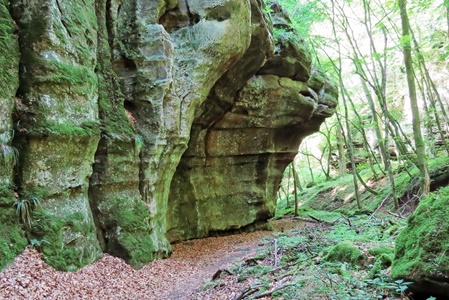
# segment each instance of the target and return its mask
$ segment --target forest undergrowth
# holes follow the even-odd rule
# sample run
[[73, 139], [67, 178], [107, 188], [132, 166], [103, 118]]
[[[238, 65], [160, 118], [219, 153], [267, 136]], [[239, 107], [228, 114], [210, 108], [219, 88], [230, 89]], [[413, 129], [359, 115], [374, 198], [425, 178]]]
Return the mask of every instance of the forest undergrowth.
[[[390, 279], [389, 273], [394, 251], [394, 241], [399, 231], [405, 224], [405, 220], [391, 215], [373, 216], [366, 214], [347, 216], [337, 213], [308, 210], [309, 219], [305, 225], [284, 232], [280, 231], [262, 241], [257, 256], [235, 263], [228, 269], [218, 271], [200, 294], [207, 295], [210, 290], [226, 290], [226, 285], [238, 285], [241, 293], [232, 300], [250, 299], [407, 299], [407, 281]], [[284, 218], [292, 218], [292, 222], [304, 222], [306, 218], [295, 219], [290, 216]]]
[[[298, 192], [299, 208], [294, 218], [294, 195], [279, 199], [275, 218], [299, 224], [291, 229], [277, 228], [274, 234], [265, 238], [259, 245], [259, 250], [257, 255], [248, 259], [237, 261], [227, 269], [219, 270], [198, 295], [198, 299], [209, 299], [207, 295], [222, 295], [223, 299], [239, 300], [243, 299], [437, 299], [429, 296], [420, 298], [407, 290], [410, 283], [401, 279], [393, 280], [390, 275], [391, 265], [394, 259], [395, 240], [407, 223], [407, 216], [413, 212], [420, 200], [417, 194], [418, 183], [417, 179], [418, 171], [414, 166], [406, 171], [396, 168], [395, 182], [401, 207], [395, 211], [388, 181], [379, 176], [375, 177], [369, 168], [360, 172], [366, 181], [378, 194], [374, 195], [365, 190], [361, 190], [363, 209], [357, 209], [351, 186], [351, 174], [332, 181], [324, 181]], [[432, 180], [432, 193], [438, 193], [438, 189], [447, 184], [447, 172], [449, 161], [448, 157], [441, 157], [429, 162]], [[227, 295], [226, 291], [232, 286], [238, 285], [239, 295]]]

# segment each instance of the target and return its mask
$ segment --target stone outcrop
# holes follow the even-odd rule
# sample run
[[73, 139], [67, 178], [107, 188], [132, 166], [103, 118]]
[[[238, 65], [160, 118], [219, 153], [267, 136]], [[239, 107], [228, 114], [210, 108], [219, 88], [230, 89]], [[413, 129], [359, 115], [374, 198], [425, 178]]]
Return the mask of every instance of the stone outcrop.
[[[197, 112], [192, 128], [189, 146], [178, 165], [171, 187], [168, 218], [169, 226], [168, 237], [172, 241], [209, 236], [210, 232], [238, 229], [245, 226], [266, 220], [274, 215], [276, 203], [275, 198], [285, 168], [293, 159], [303, 138], [318, 130], [325, 118], [331, 116], [336, 105], [336, 88], [330, 84], [317, 72], [311, 75], [311, 60], [308, 52], [292, 31], [286, 31], [278, 40], [275, 45], [269, 30], [269, 21], [261, 10], [257, 1], [252, 1], [252, 30], [251, 43], [241, 61], [228, 70], [215, 84], [206, 100]], [[282, 16], [283, 12], [279, 7], [273, 6], [275, 13]], [[273, 26], [287, 26], [284, 22]]]
[[[332, 114], [336, 104], [336, 89], [318, 72], [312, 72], [308, 52], [290, 28], [273, 43], [272, 25], [288, 29], [287, 19], [278, 6], [272, 6], [277, 15], [273, 22], [263, 9], [265, 5], [261, 0], [176, 1], [172, 0], [98, 0], [87, 3], [81, 0], [5, 0], [0, 3], [0, 63], [2, 67], [0, 87], [0, 122], [1, 163], [9, 167], [0, 169], [0, 249], [9, 256], [0, 259], [3, 263], [18, 253], [28, 240], [39, 245], [48, 263], [61, 270], [74, 270], [97, 259], [103, 251], [122, 258], [137, 268], [155, 258], [167, 257], [171, 250], [169, 241], [205, 236], [213, 231], [237, 228], [268, 219], [274, 212], [274, 197], [284, 168], [293, 158], [302, 139], [319, 128], [324, 119]], [[26, 208], [24, 217], [15, 215], [14, 205]], [[5, 153], [19, 154], [11, 159]]]

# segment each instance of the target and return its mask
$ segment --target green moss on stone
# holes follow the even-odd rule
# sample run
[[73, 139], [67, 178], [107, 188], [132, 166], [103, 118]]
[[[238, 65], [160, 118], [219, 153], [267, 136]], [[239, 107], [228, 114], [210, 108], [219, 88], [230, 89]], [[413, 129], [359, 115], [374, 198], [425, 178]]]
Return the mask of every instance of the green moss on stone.
[[377, 247], [369, 249], [369, 254], [376, 257], [381, 256], [383, 254], [392, 255], [394, 254], [394, 250], [390, 248], [382, 247]]
[[22, 252], [28, 243], [23, 231], [19, 224], [18, 217], [15, 212], [14, 206], [13, 206], [16, 200], [13, 196], [13, 192], [7, 187], [0, 187], [0, 259], [0, 269], [4, 268], [11, 261], [21, 252]]
[[[92, 225], [86, 222], [82, 214], [76, 213], [69, 215], [64, 218], [53, 215], [41, 208], [33, 214], [33, 221], [30, 234], [32, 238], [41, 241], [46, 241], [42, 245], [42, 251], [46, 262], [57, 270], [70, 271], [74, 271], [83, 266], [94, 261], [98, 258], [98, 251], [81, 251], [83, 247], [78, 245], [85, 240], [90, 240], [95, 239], [95, 230]], [[96, 248], [96, 245], [91, 246]]]
[[42, 120], [32, 128], [28, 129], [27, 132], [29, 136], [45, 136], [49, 135], [70, 136], [98, 136], [100, 133], [100, 123], [91, 121], [85, 122], [79, 125], [71, 123], [57, 123], [55, 122]]
[[373, 278], [380, 274], [381, 271], [391, 266], [393, 259], [393, 254], [382, 253], [378, 257], [377, 256], [374, 264], [369, 272], [369, 277]]
[[[23, 232], [18, 224], [6, 223], [2, 223], [2, 227], [0, 230], [0, 270], [2, 269], [10, 262], [19, 254], [23, 251], [28, 243], [27, 239], [24, 236]], [[0, 213], [3, 211], [0, 209]]]
[[131, 140], [137, 136], [137, 134], [131, 122], [126, 115], [123, 105], [124, 101], [123, 95], [119, 91], [118, 84], [112, 71], [108, 71], [103, 74], [98, 73], [98, 85], [99, 89], [98, 93], [99, 99], [99, 113], [101, 121], [101, 128], [104, 135], [110, 138], [119, 138], [122, 140]]
[[127, 254], [126, 261], [135, 268], [139, 269], [143, 267], [145, 263], [155, 259], [155, 249], [152, 241], [148, 233], [142, 232], [136, 232], [132, 234], [124, 234], [118, 237], [118, 241], [123, 248], [127, 250]]
[[125, 260], [134, 267], [139, 268], [145, 263], [149, 262], [155, 258], [155, 248], [151, 239], [151, 235], [152, 229], [149, 222], [150, 220], [148, 209], [141, 201], [135, 201], [119, 198], [114, 199], [110, 198], [108, 202], [104, 202], [101, 209], [101, 213], [108, 215], [108, 221], [107, 226], [115, 230], [113, 239], [108, 244], [108, 252]]
[[8, 5], [9, 1], [2, 0], [0, 3], [0, 76], [0, 98], [7, 97], [15, 94], [15, 90], [17, 87], [19, 78], [18, 77], [19, 50], [17, 37], [14, 33], [14, 24], [8, 10]]
[[355, 266], [357, 265], [361, 265], [366, 258], [366, 256], [356, 247], [346, 242], [342, 242], [334, 246], [329, 249], [327, 254], [322, 258], [326, 261], [335, 262], [346, 262], [351, 264]]
[[409, 217], [407, 226], [402, 231], [396, 240], [395, 257], [391, 273], [393, 278], [406, 278], [413, 279], [425, 277], [436, 278], [449, 278], [449, 224], [447, 221], [449, 214], [449, 187], [445, 187], [436, 192], [430, 194], [424, 199], [420, 203], [414, 214]]
[[39, 76], [36, 76], [32, 79], [38, 82], [49, 82], [57, 87], [59, 85], [64, 86], [64, 88], [68, 88], [73, 92], [80, 95], [93, 94], [97, 86], [97, 78], [92, 67], [88, 67], [80, 65], [76, 65], [65, 62], [50, 60], [51, 61], [40, 59], [40, 64], [45, 66], [46, 71]]

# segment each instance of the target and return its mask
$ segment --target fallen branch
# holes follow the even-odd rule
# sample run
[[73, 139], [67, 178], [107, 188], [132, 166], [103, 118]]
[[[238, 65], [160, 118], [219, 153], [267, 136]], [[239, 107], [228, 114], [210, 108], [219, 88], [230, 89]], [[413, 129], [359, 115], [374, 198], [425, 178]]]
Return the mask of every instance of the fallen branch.
[[407, 218], [401, 215], [390, 212], [386, 212], [389, 214], [397, 218], [405, 219]]
[[275, 292], [290, 286], [292, 286], [295, 284], [286, 284], [278, 287], [273, 288], [265, 292], [254, 296], [254, 299], [257, 299], [272, 295]]
[[298, 262], [295, 262], [291, 263], [275, 268], [268, 271], [266, 271], [261, 275], [264, 275], [277, 272], [277, 271], [294, 266], [298, 264]]
[[227, 273], [229, 275], [235, 275], [232, 272], [226, 269], [220, 269], [216, 271], [212, 277], [212, 281], [213, 281], [219, 278], [223, 273]]
[[322, 220], [313, 216], [313, 215], [308, 214], [309, 217], [314, 220], [318, 222], [318, 223], [331, 224], [332, 224], [332, 223], [325, 221]]
[[258, 286], [250, 287], [242, 291], [239, 296], [238, 296], [233, 300], [241, 300], [252, 294], [253, 294], [259, 290], [264, 285], [256, 285]]
[[351, 226], [352, 228], [352, 225], [349, 218], [342, 214], [341, 213], [341, 217], [345, 219], [347, 222], [350, 228]]
[[380, 204], [372, 214], [371, 213], [370, 219], [373, 218], [373, 217], [378, 210], [382, 207], [387, 199], [389, 199], [390, 195], [387, 195], [382, 201]]

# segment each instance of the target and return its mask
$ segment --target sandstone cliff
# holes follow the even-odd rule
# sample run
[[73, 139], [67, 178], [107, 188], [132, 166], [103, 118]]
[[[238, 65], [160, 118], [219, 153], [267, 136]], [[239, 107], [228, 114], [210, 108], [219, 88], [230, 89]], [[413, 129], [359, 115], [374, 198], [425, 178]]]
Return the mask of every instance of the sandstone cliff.
[[[0, 247], [7, 256], [0, 258], [2, 264], [23, 249], [28, 240], [41, 247], [47, 262], [58, 269], [73, 270], [97, 259], [104, 251], [123, 258], [135, 267], [155, 258], [167, 256], [170, 252], [170, 241], [207, 236], [210, 232], [238, 228], [272, 217], [275, 207], [275, 195], [285, 167], [293, 158], [302, 139], [317, 130], [326, 117], [331, 116], [336, 105], [336, 89], [318, 72], [312, 72], [309, 52], [288, 25], [288, 19], [277, 6], [272, 6], [275, 16], [272, 20], [265, 12], [262, 0], [216, 0], [212, 1], [130, 0], [63, 1], [59, 0], [1, 0], [0, 5], [0, 64], [2, 68], [0, 80], [0, 126], [1, 162], [4, 166], [0, 172]], [[285, 29], [274, 43], [272, 26]]]

